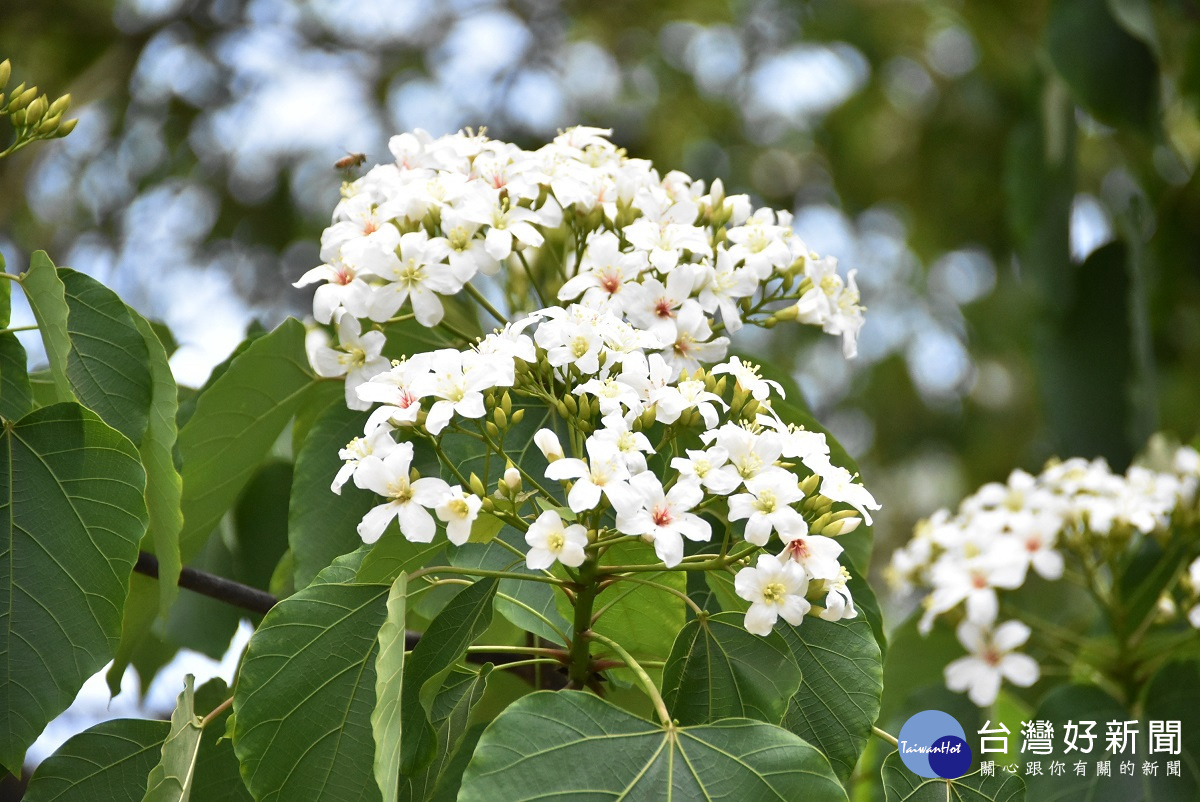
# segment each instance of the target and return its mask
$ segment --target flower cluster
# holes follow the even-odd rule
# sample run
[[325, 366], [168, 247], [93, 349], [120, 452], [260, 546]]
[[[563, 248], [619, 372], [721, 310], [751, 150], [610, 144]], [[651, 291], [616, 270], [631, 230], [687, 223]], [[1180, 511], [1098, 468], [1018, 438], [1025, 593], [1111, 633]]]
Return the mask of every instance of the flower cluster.
[[[1193, 512], [1200, 475], [1200, 454], [1189, 446], [1175, 449], [1160, 470], [1134, 464], [1124, 475], [1114, 473], [1103, 459], [1051, 461], [1037, 477], [1016, 469], [1005, 483], [989, 483], [961, 502], [957, 514], [944, 509], [918, 524], [912, 541], [894, 553], [888, 572], [891, 583], [902, 592], [917, 586], [928, 589], [918, 629], [926, 635], [940, 616], [958, 621], [957, 637], [970, 654], [946, 667], [946, 686], [955, 691], [966, 691], [978, 706], [993, 703], [1003, 678], [1019, 686], [1029, 686], [1039, 678], [1038, 666], [1031, 658], [1014, 652], [1030, 637], [1030, 628], [1018, 621], [998, 622], [1003, 592], [1014, 591], [1025, 583], [1030, 570], [1045, 580], [1058, 581], [1073, 556], [1092, 566], [1103, 563], [1104, 556], [1124, 552], [1136, 536], [1168, 537], [1172, 525]], [[1200, 588], [1200, 562], [1192, 564], [1192, 584]], [[1190, 615], [1193, 625], [1200, 627], [1199, 604]]]
[[[736, 570], [735, 591], [751, 605], [745, 623], [750, 632], [767, 635], [779, 617], [797, 625], [807, 613], [834, 620], [856, 616], [838, 537], [853, 530], [879, 506], [854, 474], [832, 462], [824, 434], [785, 423], [771, 406], [783, 389], [737, 357], [726, 359], [729, 334], [746, 325], [799, 320], [843, 337], [845, 354], [852, 357], [863, 318], [853, 274], [839, 276], [834, 260], [813, 255], [792, 232], [788, 213], [752, 208], [749, 200], [674, 172], [661, 176], [645, 161], [627, 158], [600, 129], [574, 128], [533, 152], [468, 132], [434, 139], [420, 131], [392, 138], [393, 164], [378, 166], [347, 187], [321, 243], [324, 264], [305, 275], [298, 285], [317, 283], [313, 315], [322, 323], [336, 322], [337, 342], [313, 350], [314, 366], [323, 377], [345, 376], [348, 405], [371, 410], [363, 434], [340, 452], [346, 462], [332, 484], [336, 493], [349, 481], [383, 498], [358, 525], [362, 540], [373, 543], [395, 519], [404, 538], [428, 543], [442, 521], [449, 542], [462, 545], [483, 513], [524, 533], [526, 569], [572, 571], [624, 538], [649, 542], [666, 570], [692, 559]], [[390, 364], [383, 356], [386, 326], [408, 320], [452, 335], [458, 346], [420, 353]], [[502, 327], [474, 341], [444, 319], [449, 297], [462, 293]], [[445, 451], [447, 437], [473, 442], [487, 465], [496, 458], [507, 465], [489, 496], [489, 477], [462, 470]], [[544, 428], [513, 431], [534, 407], [547, 413]], [[443, 475], [422, 477], [413, 464], [432, 451]], [[481, 289], [471, 282], [481, 275], [495, 277]], [[685, 545], [717, 541], [716, 549]]]
[[[761, 555], [756, 567], [743, 567], [736, 577], [737, 593], [752, 603], [746, 628], [765, 635], [779, 616], [794, 624], [817, 603], [814, 614], [833, 620], [856, 615], [836, 537], [851, 531], [879, 505], [845, 468], [833, 464], [824, 434], [786, 425], [770, 407], [782, 389], [736, 357], [705, 370], [675, 372], [658, 350], [662, 340], [608, 312], [576, 305], [544, 309], [493, 333], [468, 350], [445, 349], [411, 356], [356, 387], [360, 399], [381, 404], [369, 417], [364, 434], [341, 452], [347, 462], [333, 484], [337, 492], [350, 479], [386, 499], [365, 516], [358, 531], [370, 543], [396, 518], [405, 538], [428, 542], [436, 532], [431, 510], [445, 523], [447, 536], [455, 545], [465, 542], [481, 509], [526, 530], [527, 567], [541, 571], [556, 562], [574, 568], [583, 562], [587, 547], [628, 537], [649, 541], [667, 569], [685, 560], [685, 541], [712, 541], [714, 520], [737, 524], [743, 541], [756, 548], [779, 542], [780, 556]], [[513, 466], [490, 498], [478, 477], [463, 477], [453, 486], [439, 477], [420, 477], [413, 469], [413, 441], [437, 445], [447, 432], [466, 433], [495, 445], [524, 416], [512, 407], [512, 396], [537, 400], [563, 417], [569, 447], [552, 428], [540, 428], [531, 439], [546, 461], [540, 475], [529, 475], [527, 466]], [[537, 488], [541, 512], [532, 523], [520, 512], [527, 500], [513, 494], [525, 481]], [[647, 434], [671, 446], [661, 454]], [[695, 444], [675, 452], [676, 442]]]
[[[467, 131], [434, 139], [423, 131], [398, 135], [389, 143], [396, 162], [377, 166], [347, 186], [321, 241], [322, 264], [302, 276], [297, 287], [317, 283], [313, 314], [320, 323], [338, 323], [338, 343], [314, 363], [322, 376], [347, 376], [347, 403], [363, 408], [353, 387], [383, 371], [376, 343], [360, 335], [363, 320], [378, 324], [411, 317], [426, 328], [441, 324], [445, 298], [464, 292], [504, 300], [513, 316], [557, 301], [608, 312], [653, 335], [673, 377], [724, 357], [730, 334], [748, 322], [765, 325], [792, 319], [843, 337], [845, 355], [853, 357], [863, 318], [853, 271], [840, 276], [835, 259], [818, 257], [793, 233], [788, 212], [753, 208], [746, 195], [726, 196], [719, 180], [710, 187], [676, 170], [662, 177], [647, 161], [629, 158], [607, 138], [609, 130], [577, 126], [534, 152]], [[470, 282], [481, 274], [496, 279], [482, 290]]]

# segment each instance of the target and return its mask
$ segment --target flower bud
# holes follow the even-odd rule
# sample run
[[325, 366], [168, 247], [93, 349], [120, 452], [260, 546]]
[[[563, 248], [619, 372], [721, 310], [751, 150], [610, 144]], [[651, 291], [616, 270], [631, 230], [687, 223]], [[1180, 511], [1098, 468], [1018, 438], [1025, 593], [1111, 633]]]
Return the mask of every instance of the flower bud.
[[512, 415], [512, 406], [511, 397], [507, 389], [502, 395], [500, 401], [500, 409], [507, 415]]
[[502, 407], [498, 406], [494, 411], [493, 418], [496, 426], [500, 429], [505, 429], [508, 425], [508, 419]]
[[520, 424], [525, 416], [525, 408], [520, 408], [513, 412], [511, 420], [513, 425]]
[[469, 477], [468, 483], [473, 494], [482, 497], [486, 495], [486, 490], [484, 484], [476, 474], [472, 472]]
[[48, 135], [54, 132], [61, 122], [61, 115], [48, 115], [41, 120], [36, 129], [36, 133], [40, 135]]
[[499, 435], [499, 429], [494, 422], [490, 421], [486, 421], [485, 428], [489, 436], [496, 439]]
[[522, 487], [522, 479], [519, 470], [514, 466], [510, 465], [505, 471], [503, 475], [503, 483], [512, 494], [520, 491]]
[[6, 87], [11, 75], [11, 63], [9, 59], [6, 59], [2, 62], [0, 62], [0, 89]]
[[55, 133], [55, 136], [60, 138], [66, 136], [72, 132], [78, 123], [78, 118], [72, 118], [59, 125]]
[[773, 319], [779, 321], [793, 321], [797, 319], [798, 315], [798, 304], [793, 304], [793, 305], [786, 307], [775, 312], [772, 316]]
[[564, 455], [561, 445], [557, 436], [552, 430], [544, 428], [538, 430], [535, 434], [533, 439], [535, 444], [549, 462], [553, 462], [563, 457]]
[[[830, 523], [825, 526], [821, 534], [832, 537], [836, 537], [848, 534], [856, 530], [862, 522], [861, 518], [853, 514], [854, 511], [841, 511], [832, 514], [832, 519]], [[839, 518], [844, 515], [845, 517]]]
[[26, 108], [26, 120], [29, 125], [33, 125], [40, 122], [45, 115], [48, 107], [48, 102], [45, 96], [43, 95], [35, 98]]
[[14, 96], [10, 104], [10, 111], [20, 110], [31, 104], [38, 94], [38, 90], [36, 86], [27, 88], [19, 94], [14, 89]]
[[49, 107], [48, 114], [52, 115], [64, 113], [69, 106], [71, 98], [69, 93], [56, 99]]

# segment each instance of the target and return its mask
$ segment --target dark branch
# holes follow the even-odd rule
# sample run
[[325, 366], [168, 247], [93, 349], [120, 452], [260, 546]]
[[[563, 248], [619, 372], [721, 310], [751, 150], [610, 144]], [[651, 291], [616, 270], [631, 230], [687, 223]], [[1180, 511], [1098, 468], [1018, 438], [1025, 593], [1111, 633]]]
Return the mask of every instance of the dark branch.
[[[261, 615], [271, 609], [279, 601], [272, 594], [234, 581], [192, 568], [184, 567], [180, 574], [178, 583], [180, 587]], [[133, 570], [139, 573], [156, 578], [159, 576], [159, 563], [155, 556], [143, 551], [139, 555]]]
[[[256, 588], [203, 571], [185, 566], [181, 571], [178, 583], [180, 587], [264, 616], [278, 601], [274, 595]], [[133, 571], [155, 578], [159, 578], [159, 563], [155, 556], [143, 551], [139, 555]], [[481, 664], [487, 662], [502, 664], [522, 659], [522, 655], [480, 653], [472, 653], [466, 657], [469, 662]], [[406, 634], [406, 650], [412, 650], [421, 637], [420, 633], [409, 630]]]

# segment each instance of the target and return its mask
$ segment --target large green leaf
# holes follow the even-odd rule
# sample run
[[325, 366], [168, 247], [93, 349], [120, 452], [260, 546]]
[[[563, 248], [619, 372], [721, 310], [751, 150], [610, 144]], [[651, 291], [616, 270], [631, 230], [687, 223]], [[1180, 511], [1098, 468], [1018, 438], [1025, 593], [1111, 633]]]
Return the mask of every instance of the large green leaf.
[[[998, 769], [992, 777], [985, 777], [978, 771], [954, 780], [921, 777], [911, 772], [903, 765], [898, 752], [893, 752], [883, 761], [882, 776], [886, 802], [1024, 802], [1026, 797], [1025, 786], [1019, 775]], [[1035, 794], [1033, 798], [1041, 802], [1047, 798]]]
[[231, 741], [227, 736], [228, 723], [232, 713], [229, 707], [213, 717], [214, 708], [228, 698], [229, 691], [223, 680], [213, 679], [196, 691], [197, 714], [204, 713], [206, 720], [196, 761], [195, 775], [192, 790], [192, 798], [200, 802], [250, 802], [253, 798], [245, 786], [240, 775], [240, 768]]
[[[637, 659], [664, 661], [668, 658], [676, 638], [686, 622], [686, 604], [679, 596], [646, 584], [616, 581], [596, 597], [595, 610], [602, 615], [593, 625], [594, 630], [618, 642]], [[652, 564], [660, 562], [651, 545], [638, 540], [614, 543], [601, 560], [606, 565]], [[639, 572], [634, 576], [639, 580], [672, 589], [681, 593], [686, 593], [686, 577], [682, 571]], [[559, 607], [564, 616], [571, 616], [571, 608], [560, 593], [555, 595], [560, 598]]]
[[[1035, 757], [1042, 762], [1043, 774], [1027, 776], [1026, 781], [1031, 799], [1050, 802], [1085, 799], [1095, 802], [1171, 802], [1196, 799], [1197, 777], [1197, 733], [1200, 729], [1200, 717], [1196, 712], [1200, 691], [1195, 683], [1200, 680], [1200, 670], [1195, 662], [1177, 662], [1166, 666], [1151, 682], [1147, 689], [1143, 713], [1136, 717], [1115, 699], [1097, 687], [1088, 685], [1064, 685], [1053, 690], [1041, 701], [1033, 718], [1050, 722], [1059, 728], [1053, 741], [1054, 752]], [[1158, 753], [1150, 756], [1148, 749], [1148, 722], [1153, 719], [1181, 721], [1183, 754]], [[1092, 733], [1096, 738], [1090, 754], [1081, 756], [1079, 751], [1067, 752], [1061, 728], [1068, 721], [1095, 721]], [[1106, 723], [1110, 721], [1135, 721], [1139, 721], [1136, 744], [1122, 753], [1107, 750]], [[1182, 777], [1166, 777], [1166, 760], [1181, 760]], [[1045, 769], [1053, 760], [1065, 763], [1069, 770], [1062, 776], [1051, 776]], [[1094, 763], [1107, 760], [1111, 765], [1111, 776], [1097, 776]], [[1117, 765], [1127, 759], [1135, 762], [1135, 776], [1118, 772]], [[1089, 763], [1086, 776], [1076, 776], [1072, 769], [1074, 762], [1083, 759]], [[1156, 776], [1142, 776], [1142, 762], [1160, 763]], [[1086, 740], [1078, 740], [1078, 746], [1086, 747]]]
[[1051, 5], [1046, 27], [1046, 45], [1052, 63], [1070, 87], [1076, 101], [1097, 119], [1108, 125], [1131, 128], [1142, 133], [1150, 133], [1156, 126], [1159, 110], [1158, 66], [1150, 48], [1123, 28], [1113, 16], [1107, 0], [1056, 0]]
[[339, 398], [327, 407], [313, 425], [296, 455], [295, 472], [290, 500], [288, 537], [294, 560], [294, 581], [296, 587], [304, 587], [337, 556], [353, 550], [362, 544], [356, 527], [363, 516], [377, 501], [373, 494], [347, 482], [339, 495], [330, 491], [330, 485], [342, 464], [338, 453], [351, 439], [362, 435], [367, 413], [347, 409], [344, 400]]
[[170, 729], [168, 722], [136, 719], [114, 719], [96, 725], [68, 739], [58, 750], [39, 765], [23, 798], [24, 802], [71, 802], [75, 800], [103, 800], [107, 802], [139, 802], [145, 793], [147, 777], [159, 758], [162, 744]]
[[739, 802], [817, 800], [832, 802], [848, 798], [821, 753], [793, 734], [772, 725], [744, 719], [728, 719], [708, 726], [664, 728], [628, 713], [590, 693], [575, 691], [533, 693], [509, 707], [486, 729], [467, 768], [459, 797], [460, 802], [504, 802], [535, 799], [595, 800], [617, 798], [633, 802], [670, 800], [735, 799]]
[[1158, 777], [1154, 791], [1170, 791], [1160, 796], [1154, 794], [1153, 799], [1200, 799], [1200, 660], [1174, 661], [1160, 669], [1147, 686], [1144, 699], [1144, 720], [1149, 721], [1180, 721], [1180, 755], [1166, 755], [1168, 760], [1180, 759], [1182, 777], [1176, 778]]
[[144, 341], [152, 383], [152, 394], [147, 428], [139, 446], [139, 454], [147, 472], [146, 502], [149, 516], [149, 540], [159, 565], [159, 616], [166, 617], [177, 595], [177, 583], [181, 565], [179, 546], [179, 534], [183, 524], [181, 508], [182, 481], [174, 462], [174, 449], [177, 438], [176, 417], [178, 405], [178, 389], [169, 364], [166, 350], [151, 324], [135, 312], [129, 310], [134, 322]]
[[[243, 779], [256, 800], [380, 799], [372, 771], [374, 748], [370, 719], [375, 703], [375, 659], [377, 634], [385, 619], [388, 586], [326, 581], [324, 573], [311, 585], [277, 604], [265, 617], [249, 643], [234, 696], [234, 747], [240, 761]], [[342, 581], [355, 569], [334, 565], [328, 578]]]
[[[495, 605], [496, 611], [517, 626], [541, 638], [565, 646], [564, 635], [568, 640], [572, 634], [572, 624], [559, 610], [554, 587], [547, 583], [503, 578], [498, 587]], [[492, 541], [485, 543], [469, 543], [451, 552], [451, 561], [454, 566], [499, 570], [532, 575], [545, 573], [527, 568], [521, 560], [514, 563], [514, 553], [509, 547], [525, 550], [524, 534], [509, 526], [504, 526]]]
[[375, 746], [374, 763], [374, 775], [384, 802], [396, 802], [400, 778], [400, 760], [402, 735], [402, 692], [406, 646], [407, 575], [401, 572], [391, 586], [386, 604], [387, 616], [378, 633], [378, 650], [375, 663], [376, 681], [376, 703], [370, 717]]
[[195, 410], [179, 433], [179, 449], [182, 460], [184, 526], [180, 535], [181, 554], [185, 563], [198, 553], [222, 516], [233, 504], [314, 383], [304, 348], [305, 328], [292, 318], [273, 331], [251, 343], [197, 399]]
[[453, 666], [467, 652], [467, 648], [489, 627], [492, 618], [493, 602], [498, 582], [495, 578], [484, 578], [466, 587], [454, 597], [431, 623], [414, 648], [404, 671], [400, 705], [401, 728], [404, 735], [400, 742], [401, 772], [410, 776], [429, 763], [437, 753], [436, 733], [431, 722], [431, 713], [434, 699]]
[[[485, 664], [478, 672], [459, 668], [453, 669], [432, 703], [430, 713], [437, 740], [437, 752], [430, 764], [412, 776], [403, 778], [399, 798], [408, 802], [417, 802], [443, 796], [453, 799], [457, 796], [457, 788], [475, 742], [467, 738], [472, 711], [482, 697], [492, 670], [491, 664]], [[463, 756], [463, 750], [470, 750]]]
[[58, 268], [58, 274], [64, 286], [68, 311], [67, 329], [71, 347], [67, 358], [66, 373], [76, 397], [111, 426], [124, 434], [135, 444], [141, 443], [148, 425], [150, 404], [154, 388], [146, 339], [135, 323], [128, 308], [112, 291], [91, 277], [67, 268]]
[[30, 268], [23, 276], [21, 283], [35, 318], [45, 347], [50, 373], [53, 383], [53, 400], [59, 402], [75, 400], [67, 373], [68, 357], [71, 347], [68, 331], [68, 309], [65, 288], [53, 263], [44, 251], [36, 251], [31, 255]]
[[809, 617], [797, 628], [781, 622], [777, 629], [789, 646], [803, 676], [799, 691], [790, 699], [781, 726], [808, 740], [825, 754], [841, 779], [849, 777], [871, 734], [871, 729], [879, 714], [883, 689], [883, 668], [881, 655], [869, 624], [861, 618], [832, 622]]
[[[28, 376], [26, 351], [13, 332], [0, 333], [0, 417], [16, 421], [33, 409], [32, 390]], [[8, 281], [2, 281], [3, 286], [8, 286]]]
[[801, 686], [801, 672], [785, 640], [776, 631], [763, 638], [746, 631], [740, 613], [721, 613], [714, 616], [702, 616], [688, 622], [676, 639], [663, 673], [663, 697], [674, 720], [684, 725], [708, 723], [724, 718], [745, 717], [778, 725], [791, 698]]
[[0, 491], [3, 495], [0, 543], [0, 579], [6, 591], [0, 613], [0, 710], [0, 764], [19, 773], [25, 751], [48, 721], [69, 705], [84, 682], [111, 658], [120, 636], [122, 606], [147, 519], [144, 501], [145, 474], [132, 443], [78, 404], [66, 403], [39, 409], [18, 422], [5, 424], [0, 440]]
[[194, 677], [190, 674], [185, 677], [185, 686], [178, 698], [176, 707], [172, 715], [170, 731], [162, 746], [159, 762], [152, 769], [147, 779], [147, 789], [143, 802], [187, 802], [191, 793], [203, 730], [203, 721], [196, 715], [194, 701]]

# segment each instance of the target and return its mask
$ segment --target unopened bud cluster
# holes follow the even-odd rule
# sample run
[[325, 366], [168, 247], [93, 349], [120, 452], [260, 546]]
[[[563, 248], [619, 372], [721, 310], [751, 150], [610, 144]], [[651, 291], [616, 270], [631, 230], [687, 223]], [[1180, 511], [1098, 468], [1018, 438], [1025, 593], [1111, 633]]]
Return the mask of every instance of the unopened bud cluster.
[[63, 119], [70, 102], [70, 95], [64, 95], [52, 101], [35, 86], [28, 86], [23, 82], [9, 90], [8, 85], [11, 75], [11, 62], [7, 59], [0, 63], [0, 116], [7, 116], [14, 133], [14, 140], [5, 147], [0, 156], [8, 155], [34, 141], [67, 136], [76, 127], [77, 119]]

